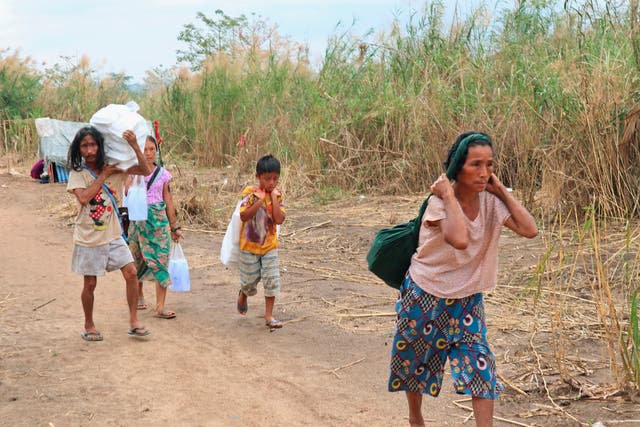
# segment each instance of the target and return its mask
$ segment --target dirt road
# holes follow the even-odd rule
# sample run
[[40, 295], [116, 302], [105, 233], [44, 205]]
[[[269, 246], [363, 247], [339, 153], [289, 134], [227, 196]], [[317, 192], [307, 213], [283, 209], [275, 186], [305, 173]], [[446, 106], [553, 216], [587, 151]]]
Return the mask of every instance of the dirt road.
[[[106, 340], [91, 344], [80, 339], [83, 323], [80, 295], [82, 278], [70, 272], [72, 229], [62, 214], [70, 205], [62, 184], [39, 185], [26, 176], [0, 174], [0, 225], [4, 236], [0, 251], [0, 425], [18, 426], [119, 425], [258, 426], [402, 426], [407, 424], [405, 396], [386, 392], [389, 349], [393, 327], [394, 290], [374, 281], [363, 268], [365, 247], [374, 223], [339, 214], [345, 206], [329, 207], [315, 218], [291, 207], [282, 249], [283, 293], [276, 303], [275, 315], [286, 323], [283, 329], [271, 333], [264, 325], [262, 292], [250, 299], [248, 316], [236, 314], [237, 276], [218, 263], [218, 252], [223, 232], [206, 233], [187, 230], [184, 248], [191, 267], [192, 291], [168, 294], [168, 307], [178, 313], [172, 320], [154, 318], [152, 310], [139, 311], [142, 322], [153, 331], [148, 340], [127, 336], [127, 312], [123, 279], [117, 271], [99, 279], [96, 292], [95, 321]], [[526, 425], [581, 425], [552, 410], [536, 418], [535, 400], [544, 403], [544, 396], [521, 397], [510, 388], [496, 406], [496, 416]], [[452, 395], [448, 380], [439, 399], [425, 401], [425, 415], [430, 426], [472, 425], [464, 397]], [[496, 332], [498, 352], [505, 352], [504, 337]], [[147, 301], [154, 301], [153, 288], [147, 284]], [[346, 236], [342, 227], [349, 224], [353, 234]], [[321, 226], [326, 217], [334, 221], [328, 226]], [[514, 425], [497, 419], [496, 425]], [[308, 233], [316, 233], [311, 246]], [[318, 238], [328, 245], [317, 246]]]

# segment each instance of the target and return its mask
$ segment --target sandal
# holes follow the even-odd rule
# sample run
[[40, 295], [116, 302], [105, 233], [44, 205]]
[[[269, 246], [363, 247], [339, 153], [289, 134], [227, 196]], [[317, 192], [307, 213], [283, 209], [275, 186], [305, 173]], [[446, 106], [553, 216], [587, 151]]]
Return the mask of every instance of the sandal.
[[159, 313], [157, 313], [156, 312], [155, 317], [165, 319], [172, 319], [176, 317], [176, 313], [172, 311], [165, 308]]
[[100, 332], [96, 331], [83, 331], [81, 334], [82, 339], [86, 341], [93, 342], [101, 341], [104, 339], [103, 338]]
[[275, 319], [272, 319], [266, 322], [266, 326], [270, 328], [271, 330], [275, 329], [279, 329], [283, 327], [283, 323], [279, 320]]
[[139, 337], [143, 337], [148, 335], [152, 332], [149, 330], [145, 328], [147, 327], [142, 326], [138, 327], [132, 328], [128, 330], [128, 334], [134, 336]]
[[242, 290], [240, 290], [238, 296], [237, 305], [237, 309], [238, 313], [245, 316], [248, 310], [248, 298], [245, 294], [245, 300], [244, 304], [240, 304], [240, 298], [243, 294]]
[[147, 309], [147, 305], [144, 298], [142, 298], [138, 300], [137, 306], [137, 310], [142, 310]]

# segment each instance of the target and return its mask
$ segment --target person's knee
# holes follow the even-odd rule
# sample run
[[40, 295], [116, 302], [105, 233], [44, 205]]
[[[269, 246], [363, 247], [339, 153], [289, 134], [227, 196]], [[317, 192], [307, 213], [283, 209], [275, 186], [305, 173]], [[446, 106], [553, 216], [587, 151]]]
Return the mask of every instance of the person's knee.
[[246, 277], [241, 279], [240, 287], [243, 293], [247, 296], [255, 296], [257, 293], [257, 286], [262, 277], [258, 276], [256, 277], [250, 277], [252, 278]]
[[137, 274], [137, 270], [134, 264], [130, 263], [122, 267], [121, 271], [125, 280], [127, 283], [132, 282], [134, 282], [137, 287], [138, 285]]
[[85, 276], [84, 279], [84, 290], [92, 292], [95, 290], [97, 283], [97, 278], [94, 276]]
[[278, 277], [274, 278], [267, 278], [263, 279], [264, 281], [264, 290], [265, 296], [274, 297], [279, 295], [281, 290], [280, 286], [279, 279]]
[[253, 286], [254, 287], [248, 287], [242, 286], [241, 289], [243, 293], [247, 296], [255, 296], [257, 293], [257, 287]]

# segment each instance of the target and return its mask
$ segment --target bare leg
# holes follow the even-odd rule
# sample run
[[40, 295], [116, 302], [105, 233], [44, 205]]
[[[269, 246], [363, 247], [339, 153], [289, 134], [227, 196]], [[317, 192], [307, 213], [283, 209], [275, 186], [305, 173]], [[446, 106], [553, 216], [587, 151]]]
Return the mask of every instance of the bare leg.
[[[162, 314], [165, 307], [165, 303], [167, 292], [167, 288], [163, 288], [158, 282], [155, 282], [156, 294], [156, 312], [158, 315]], [[164, 314], [171, 316], [175, 316], [175, 312], [171, 311], [168, 311]]]
[[94, 292], [97, 284], [97, 280], [96, 276], [84, 276], [84, 282], [83, 289], [81, 293], [81, 298], [84, 314], [85, 319], [85, 323], [84, 327], [86, 332], [96, 332], [96, 329], [93, 318]]
[[424, 421], [421, 410], [422, 398], [422, 393], [418, 392], [411, 392], [407, 391], [406, 394], [409, 410], [409, 422], [411, 427], [425, 427]]
[[121, 268], [122, 273], [126, 283], [126, 290], [127, 302], [129, 307], [130, 323], [131, 328], [135, 328], [139, 327], [137, 316], [138, 288], [137, 272], [133, 263], [130, 263]]
[[138, 281], [138, 298], [137, 309], [140, 310], [145, 309], [147, 308], [143, 292], [143, 283], [142, 281]]
[[476, 397], [472, 397], [472, 405], [476, 422], [476, 427], [490, 427], [493, 425], [493, 421], [494, 401], [490, 399], [480, 398]]
[[265, 314], [264, 318], [267, 323], [273, 320], [274, 320], [273, 314], [273, 310], [275, 303], [275, 296], [270, 296], [272, 297], [265, 296]]

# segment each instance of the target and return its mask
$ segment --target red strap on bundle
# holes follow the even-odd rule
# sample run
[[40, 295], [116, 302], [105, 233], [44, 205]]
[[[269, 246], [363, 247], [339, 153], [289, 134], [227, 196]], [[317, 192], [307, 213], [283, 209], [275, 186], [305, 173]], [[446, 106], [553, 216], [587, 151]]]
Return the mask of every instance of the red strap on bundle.
[[153, 124], [154, 126], [154, 132], [156, 140], [159, 146], [162, 142], [162, 138], [159, 133], [159, 125], [158, 120], [155, 120]]

